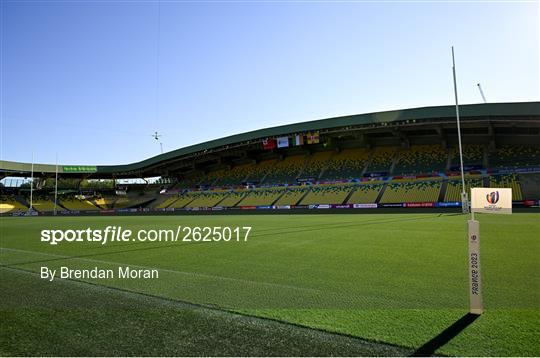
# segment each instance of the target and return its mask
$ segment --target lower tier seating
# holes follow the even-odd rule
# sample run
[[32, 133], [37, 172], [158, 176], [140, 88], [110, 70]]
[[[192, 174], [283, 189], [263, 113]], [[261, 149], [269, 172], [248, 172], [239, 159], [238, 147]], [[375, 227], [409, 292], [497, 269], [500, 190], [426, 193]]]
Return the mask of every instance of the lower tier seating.
[[380, 201], [382, 203], [391, 203], [414, 202], [437, 202], [441, 188], [442, 180], [435, 180], [433, 181], [420, 181], [406, 182], [390, 183], [388, 184]]
[[0, 214], [18, 212], [25, 212], [29, 209], [26, 206], [16, 200], [15, 197], [8, 195], [4, 195], [0, 196]]
[[311, 191], [303, 198], [300, 204], [302, 205], [321, 204], [342, 204], [346, 199], [349, 194], [353, 189], [353, 185], [321, 185], [311, 187]]
[[375, 203], [380, 191], [384, 184], [359, 184], [356, 188], [346, 203], [351, 204], [358, 204], [371, 203]]
[[512, 200], [519, 201], [523, 200], [521, 186], [518, 180], [517, 175], [513, 174], [508, 175], [496, 175], [490, 177], [490, 188], [512, 188]]

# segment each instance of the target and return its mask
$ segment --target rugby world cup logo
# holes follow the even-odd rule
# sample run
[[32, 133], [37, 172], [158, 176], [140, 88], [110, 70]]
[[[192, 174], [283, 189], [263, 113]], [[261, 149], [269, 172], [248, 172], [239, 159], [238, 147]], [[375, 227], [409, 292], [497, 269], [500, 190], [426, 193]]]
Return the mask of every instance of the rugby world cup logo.
[[486, 195], [487, 202], [490, 204], [496, 204], [499, 200], [499, 193], [497, 190]]

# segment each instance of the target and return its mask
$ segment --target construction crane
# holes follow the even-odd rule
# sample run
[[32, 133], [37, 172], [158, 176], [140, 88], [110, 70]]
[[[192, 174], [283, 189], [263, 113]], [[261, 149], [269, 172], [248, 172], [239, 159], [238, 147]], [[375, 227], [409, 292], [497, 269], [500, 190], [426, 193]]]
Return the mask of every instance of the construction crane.
[[484, 103], [487, 103], [486, 99], [482, 90], [480, 83], [477, 84], [479, 90]]

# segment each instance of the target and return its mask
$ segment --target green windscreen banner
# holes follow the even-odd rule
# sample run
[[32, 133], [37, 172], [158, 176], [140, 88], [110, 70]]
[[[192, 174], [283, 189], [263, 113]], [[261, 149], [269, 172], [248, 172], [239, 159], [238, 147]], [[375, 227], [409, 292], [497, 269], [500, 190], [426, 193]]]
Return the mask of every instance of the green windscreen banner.
[[97, 167], [95, 166], [63, 166], [63, 172], [66, 173], [86, 173], [97, 172]]

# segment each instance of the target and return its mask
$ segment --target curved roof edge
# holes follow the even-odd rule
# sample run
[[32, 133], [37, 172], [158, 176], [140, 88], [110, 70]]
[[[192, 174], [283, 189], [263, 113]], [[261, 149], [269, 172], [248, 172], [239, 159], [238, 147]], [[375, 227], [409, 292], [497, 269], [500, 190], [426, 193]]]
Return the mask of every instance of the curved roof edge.
[[[397, 121], [432, 119], [455, 118], [455, 105], [424, 107], [370, 113], [329, 118], [284, 125], [256, 130], [216, 139], [185, 147], [165, 153], [134, 163], [122, 165], [106, 165], [102, 166], [82, 165], [58, 165], [58, 173], [103, 173], [112, 174], [138, 171], [161, 162], [196, 153], [241, 142], [253, 141], [276, 136], [340, 127], [381, 123], [385, 122], [389, 123]], [[540, 102], [511, 102], [507, 103], [493, 103], [460, 105], [460, 117], [514, 116], [540, 116]], [[31, 172], [31, 163], [26, 163], [6, 161], [0, 161], [0, 171]], [[52, 173], [56, 172], [56, 166], [47, 164], [34, 164], [34, 172]]]

